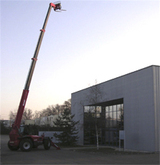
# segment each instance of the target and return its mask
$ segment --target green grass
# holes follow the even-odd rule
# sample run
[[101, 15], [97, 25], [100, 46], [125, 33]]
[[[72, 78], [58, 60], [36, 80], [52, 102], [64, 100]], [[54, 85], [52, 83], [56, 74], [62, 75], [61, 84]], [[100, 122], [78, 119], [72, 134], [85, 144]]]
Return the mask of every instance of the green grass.
[[70, 150], [78, 152], [85, 152], [90, 153], [105, 154], [113, 154], [126, 155], [141, 154], [146, 154], [148, 153], [138, 152], [126, 151], [122, 151], [116, 150], [112, 148], [100, 148], [97, 150], [96, 146], [95, 148], [89, 147], [87, 147], [83, 146], [85, 147], [75, 148], [71, 148]]
[[87, 148], [81, 148], [75, 149], [76, 151], [81, 152], [85, 152], [98, 153], [115, 153], [116, 151], [114, 149], [110, 148], [99, 148], [97, 151], [97, 148], [93, 148], [89, 147]]

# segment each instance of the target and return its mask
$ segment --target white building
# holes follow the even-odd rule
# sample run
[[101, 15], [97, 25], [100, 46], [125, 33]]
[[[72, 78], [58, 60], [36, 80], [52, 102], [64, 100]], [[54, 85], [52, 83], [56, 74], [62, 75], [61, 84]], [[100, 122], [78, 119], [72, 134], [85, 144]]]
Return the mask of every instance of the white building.
[[51, 116], [47, 116], [35, 119], [35, 124], [38, 125], [50, 125], [52, 128], [54, 125], [54, 123], [52, 122], [56, 121], [56, 120], [58, 117], [58, 115], [49, 115]]
[[35, 124], [35, 120], [26, 120], [24, 121], [25, 125], [34, 125]]
[[[80, 122], [78, 126], [79, 134], [78, 132], [79, 139], [78, 144], [82, 145], [85, 144], [90, 144], [95, 142], [93, 121], [91, 121], [89, 117], [97, 116], [96, 117], [96, 123], [99, 123], [98, 127], [99, 139], [101, 145], [119, 146], [119, 131], [123, 129], [125, 134], [124, 145], [124, 149], [132, 150], [145, 151], [153, 152], [160, 151], [160, 109], [160, 66], [150, 66], [143, 69], [130, 73], [94, 86], [81, 90], [72, 94], [72, 100], [71, 98], [72, 105], [71, 109], [73, 114], [75, 114], [75, 120]], [[95, 114], [95, 108], [96, 109], [96, 116]]]

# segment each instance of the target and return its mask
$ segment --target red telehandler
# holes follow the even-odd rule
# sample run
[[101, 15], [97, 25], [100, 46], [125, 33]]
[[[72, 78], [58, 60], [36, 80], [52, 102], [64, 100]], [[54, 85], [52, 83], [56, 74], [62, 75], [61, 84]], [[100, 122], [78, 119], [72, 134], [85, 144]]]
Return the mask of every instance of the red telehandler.
[[20, 126], [22, 117], [27, 99], [28, 94], [29, 92], [29, 88], [33, 74], [37, 59], [41, 44], [44, 34], [45, 30], [48, 20], [52, 7], [54, 10], [55, 11], [61, 11], [61, 3], [59, 2], [55, 2], [57, 3], [50, 3], [49, 6], [48, 10], [43, 26], [41, 30], [37, 45], [35, 51], [34, 56], [33, 56], [29, 72], [26, 82], [21, 98], [15, 121], [13, 125], [12, 124], [12, 129], [9, 135], [10, 139], [8, 142], [8, 146], [10, 150], [14, 151], [19, 149], [19, 148], [23, 151], [29, 151], [33, 148], [35, 148], [39, 146], [40, 145], [44, 145], [44, 147], [46, 150], [50, 149], [51, 146], [53, 146], [57, 149], [60, 149], [57, 145], [53, 143], [51, 139], [49, 137], [45, 137], [45, 135], [40, 136], [34, 135], [30, 135], [25, 133], [24, 129], [25, 128]]

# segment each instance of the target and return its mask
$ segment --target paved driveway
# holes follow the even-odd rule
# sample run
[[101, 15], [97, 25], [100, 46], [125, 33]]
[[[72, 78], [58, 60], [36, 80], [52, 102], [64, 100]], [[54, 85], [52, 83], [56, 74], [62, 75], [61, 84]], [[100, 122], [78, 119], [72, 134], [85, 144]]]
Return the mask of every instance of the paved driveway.
[[13, 164], [17, 165], [22, 164], [35, 164], [39, 165], [43, 164], [77, 164], [75, 165], [82, 164], [88, 164], [86, 165], [93, 164], [144, 164], [159, 164], [159, 154], [113, 154], [109, 153], [109, 154], [89, 152], [85, 151], [80, 151], [72, 149], [65, 149], [57, 150], [53, 147], [49, 150], [45, 150], [44, 151], [43, 146], [39, 146], [38, 149], [33, 149], [32, 151], [28, 152], [21, 152], [20, 150], [16, 151], [10, 151], [7, 146], [7, 144], [9, 137], [7, 136], [2, 135], [1, 138], [1, 164]]

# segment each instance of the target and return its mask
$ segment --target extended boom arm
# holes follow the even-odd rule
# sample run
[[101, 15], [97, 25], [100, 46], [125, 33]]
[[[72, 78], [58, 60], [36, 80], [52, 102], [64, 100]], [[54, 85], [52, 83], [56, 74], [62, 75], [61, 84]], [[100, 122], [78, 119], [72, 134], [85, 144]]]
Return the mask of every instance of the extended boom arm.
[[52, 7], [54, 8], [54, 11], [61, 10], [61, 4], [59, 3], [55, 4], [51, 3], [50, 2], [47, 14], [42, 28], [40, 31], [41, 31], [40, 34], [35, 51], [34, 56], [33, 56], [30, 68], [26, 82], [21, 98], [15, 121], [15, 122], [12, 126], [12, 131], [10, 133], [10, 140], [14, 140], [17, 139], [18, 135], [17, 135], [19, 127], [20, 127], [20, 125], [23, 113], [27, 99], [29, 91], [29, 89], [31, 81], [33, 74], [37, 59], [41, 44], [44, 34], [45, 30], [48, 20]]

